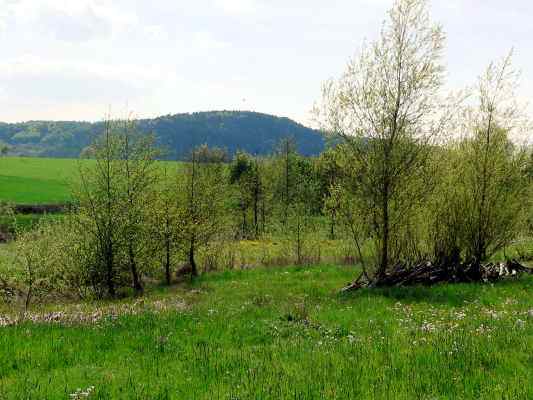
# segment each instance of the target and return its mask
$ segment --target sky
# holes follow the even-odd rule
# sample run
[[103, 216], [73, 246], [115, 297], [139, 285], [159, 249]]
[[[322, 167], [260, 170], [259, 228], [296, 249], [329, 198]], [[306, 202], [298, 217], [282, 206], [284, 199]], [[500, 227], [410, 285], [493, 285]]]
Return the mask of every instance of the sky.
[[[376, 38], [393, 0], [5, 0], [0, 0], [0, 121], [11, 122], [34, 120], [101, 120], [108, 112], [117, 118], [131, 112], [139, 118], [186, 112], [214, 110], [249, 110], [289, 117], [309, 126], [312, 104], [320, 98], [320, 86], [326, 79], [340, 75], [348, 59], [356, 54], [365, 40], [370, 41]], [[522, 82], [518, 95], [527, 102], [533, 93], [533, 2], [529, 0], [432, 0], [430, 4], [433, 19], [444, 26], [448, 39], [445, 59], [449, 88], [456, 89], [472, 84], [491, 60], [502, 58], [514, 47], [514, 66], [522, 71]]]

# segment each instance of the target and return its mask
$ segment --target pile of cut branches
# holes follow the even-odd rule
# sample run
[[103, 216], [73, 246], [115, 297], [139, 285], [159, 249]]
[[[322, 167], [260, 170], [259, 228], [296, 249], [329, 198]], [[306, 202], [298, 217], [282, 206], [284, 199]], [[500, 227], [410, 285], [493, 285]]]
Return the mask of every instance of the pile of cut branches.
[[512, 277], [518, 277], [523, 274], [533, 274], [533, 269], [526, 267], [515, 260], [498, 263], [490, 263], [483, 265], [472, 263], [463, 263], [451, 266], [440, 266], [428, 261], [411, 265], [404, 263], [399, 263], [382, 275], [371, 279], [364, 273], [340, 291], [344, 292], [365, 288], [423, 285], [432, 285], [441, 283], [493, 282]]

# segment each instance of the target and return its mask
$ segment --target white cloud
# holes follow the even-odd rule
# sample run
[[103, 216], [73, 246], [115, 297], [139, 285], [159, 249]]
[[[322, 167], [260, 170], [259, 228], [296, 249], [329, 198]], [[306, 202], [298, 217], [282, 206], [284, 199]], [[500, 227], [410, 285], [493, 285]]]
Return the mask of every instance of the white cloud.
[[217, 39], [214, 35], [207, 31], [202, 31], [200, 32], [195, 32], [189, 45], [193, 48], [195, 52], [201, 51], [218, 50], [230, 47], [230, 43], [222, 40]]
[[247, 16], [255, 14], [258, 10], [258, 4], [256, 0], [215, 0], [214, 3], [216, 8], [217, 8], [227, 15], [234, 16]]
[[144, 28], [144, 31], [146, 35], [152, 39], [159, 41], [164, 41], [169, 39], [169, 35], [167, 31], [163, 26], [159, 25], [149, 25]]
[[42, 59], [34, 56], [26, 56], [0, 64], [0, 119], [8, 121], [34, 119], [100, 119], [108, 107], [115, 107], [133, 103], [143, 111], [143, 99], [150, 97], [160, 82], [160, 77], [168, 75], [168, 71], [163, 71], [155, 66], [145, 67], [125, 64], [111, 65], [78, 61]]
[[0, 77], [10, 79], [22, 78], [30, 76], [36, 77], [50, 75], [58, 75], [66, 77], [95, 77], [103, 79], [132, 82], [140, 81], [145, 82], [145, 85], [151, 84], [162, 76], [163, 71], [156, 65], [152, 65], [148, 67], [144, 66], [128, 64], [109, 64], [94, 62], [87, 62], [87, 60], [65, 60], [49, 59], [38, 57], [31, 55], [24, 55], [20, 57], [6, 61], [0, 65]]
[[33, 30], [37, 30], [42, 34], [52, 36], [56, 39], [71, 42], [82, 42], [109, 36], [113, 33], [122, 32], [139, 23], [139, 17], [129, 9], [124, 7], [120, 8], [109, 1], [95, 0], [7, 0], [8, 2], [4, 11], [14, 23]]

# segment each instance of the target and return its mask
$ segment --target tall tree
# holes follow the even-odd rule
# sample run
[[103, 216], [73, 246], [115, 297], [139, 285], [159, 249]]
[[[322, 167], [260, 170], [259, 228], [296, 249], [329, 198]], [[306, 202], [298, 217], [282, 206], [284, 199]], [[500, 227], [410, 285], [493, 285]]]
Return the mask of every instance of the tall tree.
[[180, 205], [179, 219], [182, 225], [179, 240], [188, 259], [191, 271], [191, 277], [198, 276], [197, 255], [198, 250], [206, 246], [224, 232], [227, 225], [226, 220], [227, 215], [225, 197], [227, 193], [225, 170], [224, 164], [218, 163], [200, 163], [198, 159], [198, 153], [196, 149], [191, 152], [191, 157], [185, 168], [185, 172], [180, 180], [178, 190]]
[[77, 207], [76, 218], [78, 229], [90, 237], [90, 244], [94, 247], [95, 265], [90, 266], [92, 278], [96, 285], [104, 285], [109, 296], [114, 297], [122, 283], [120, 278], [123, 274], [123, 268], [127, 267], [134, 290], [140, 293], [142, 289], [141, 273], [142, 265], [146, 260], [142, 253], [146, 248], [145, 228], [147, 224], [148, 209], [151, 205], [150, 197], [153, 193], [154, 175], [154, 158], [153, 139], [149, 136], [136, 136], [134, 124], [130, 121], [119, 121], [105, 120], [103, 135], [96, 140], [88, 154], [95, 159], [94, 163], [79, 163], [80, 184], [73, 193]]
[[294, 181], [294, 159], [297, 154], [293, 138], [286, 137], [280, 143], [278, 152], [281, 168], [281, 184], [280, 191], [282, 207], [282, 220], [283, 226], [287, 224], [290, 207], [293, 201]]
[[514, 90], [517, 84], [517, 73], [511, 68], [511, 53], [499, 63], [491, 63], [479, 80], [476, 90], [477, 102], [466, 108], [463, 117], [464, 136], [459, 143], [459, 149], [461, 156], [461, 180], [454, 185], [460, 189], [459, 198], [462, 204], [465, 227], [465, 236], [464, 241], [466, 256], [478, 267], [495, 251], [506, 245], [516, 234], [517, 224], [524, 215], [525, 198], [528, 182], [523, 172], [527, 167], [527, 152], [512, 144], [511, 139], [531, 129], [529, 122], [516, 101]]
[[180, 178], [181, 171], [177, 171], [169, 174], [168, 167], [164, 165], [161, 172], [161, 178], [158, 183], [158, 191], [153, 209], [151, 215], [152, 217], [150, 230], [157, 252], [161, 255], [165, 278], [167, 285], [171, 285], [171, 270], [173, 261], [179, 254], [180, 247], [179, 238], [182, 227], [182, 222], [180, 219], [180, 209], [178, 189], [179, 189], [178, 182]]
[[96, 159], [93, 167], [79, 163], [80, 186], [75, 190], [74, 195], [78, 208], [78, 220], [80, 224], [80, 229], [91, 234], [94, 238], [95, 252], [97, 265], [93, 266], [92, 276], [93, 281], [105, 283], [108, 295], [112, 297], [116, 297], [117, 277], [118, 273], [116, 263], [119, 241], [119, 194], [116, 182], [119, 171], [118, 142], [113, 133], [113, 122], [109, 119], [104, 122], [104, 128], [102, 136], [96, 140], [89, 153]]
[[[245, 153], [239, 152], [236, 156], [230, 167], [230, 183], [237, 188], [238, 206], [242, 216], [241, 231], [241, 237], [246, 237], [251, 235], [255, 238], [259, 237], [260, 219], [260, 204], [263, 194], [263, 190], [260, 172], [259, 161], [253, 158], [249, 155]], [[252, 226], [250, 230], [247, 221], [247, 215], [251, 209], [252, 216]]]
[[330, 222], [329, 232], [330, 239], [334, 240], [336, 237], [336, 231], [337, 219], [340, 207], [339, 196], [335, 195], [335, 191], [341, 179], [341, 175], [340, 166], [336, 156], [338, 152], [330, 148], [323, 152], [318, 159], [317, 169], [318, 171], [320, 182], [320, 194], [325, 205], [324, 210], [328, 215]]
[[359, 177], [358, 182], [352, 189], [362, 201], [362, 212], [367, 215], [376, 246], [377, 259], [376, 278], [380, 279], [395, 260], [391, 260], [393, 247], [399, 240], [415, 199], [420, 198], [424, 192], [414, 193], [412, 181], [417, 179], [427, 164], [430, 145], [442, 129], [444, 107], [440, 96], [444, 69], [441, 63], [441, 57], [445, 36], [440, 26], [431, 22], [425, 0], [397, 0], [390, 11], [388, 20], [383, 27], [380, 38], [363, 49], [358, 58], [351, 59], [344, 74], [337, 80], [332, 80], [323, 85], [323, 99], [316, 109], [318, 118], [326, 132], [341, 137], [352, 160], [352, 172]]
[[142, 257], [146, 253], [149, 241], [147, 235], [149, 226], [151, 207], [155, 206], [155, 185], [157, 177], [154, 161], [157, 153], [154, 147], [154, 137], [150, 135], [139, 135], [134, 122], [130, 120], [126, 120], [119, 122], [122, 126], [118, 134], [121, 166], [119, 183], [121, 184], [122, 228], [123, 245], [126, 249], [128, 267], [131, 273], [133, 289], [138, 293], [143, 292], [143, 287], [140, 268], [143, 262]]

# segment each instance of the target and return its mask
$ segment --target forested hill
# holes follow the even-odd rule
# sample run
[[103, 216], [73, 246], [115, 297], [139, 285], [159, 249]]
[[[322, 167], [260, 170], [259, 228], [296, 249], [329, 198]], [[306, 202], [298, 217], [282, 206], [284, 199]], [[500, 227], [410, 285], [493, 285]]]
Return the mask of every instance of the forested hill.
[[[165, 148], [166, 158], [172, 159], [183, 158], [192, 147], [204, 144], [225, 148], [231, 155], [238, 150], [243, 150], [253, 154], [263, 155], [273, 153], [281, 139], [288, 137], [293, 138], [299, 152], [305, 155], [314, 155], [320, 153], [324, 146], [324, 140], [318, 132], [286, 118], [252, 112], [230, 111], [217, 111], [170, 115], [151, 119], [138, 120], [138, 127], [143, 133], [154, 132], [159, 146]], [[13, 155], [57, 157], [77, 157], [83, 149], [91, 143], [96, 136], [102, 132], [103, 126], [102, 122], [93, 123], [85, 122], [70, 122], [33, 121], [13, 124], [0, 123], [0, 144], [7, 144], [10, 149], [9, 153]]]

